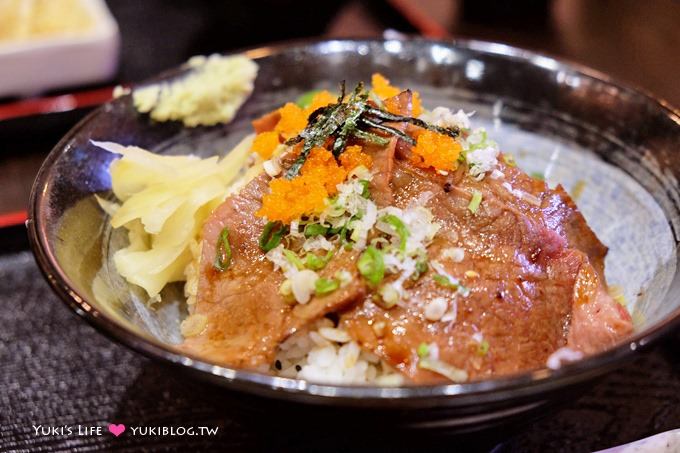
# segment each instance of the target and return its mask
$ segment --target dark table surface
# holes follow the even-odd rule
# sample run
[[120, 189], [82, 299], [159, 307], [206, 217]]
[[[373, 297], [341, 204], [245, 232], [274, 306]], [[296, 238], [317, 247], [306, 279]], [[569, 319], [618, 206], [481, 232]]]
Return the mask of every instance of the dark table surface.
[[[282, 429], [277, 423], [264, 422], [243, 409], [243, 404], [257, 406], [261, 401], [237, 401], [220, 389], [188, 379], [109, 341], [77, 318], [50, 291], [24, 246], [22, 228], [0, 231], [0, 343], [0, 451], [190, 450], [344, 450], [491, 451], [500, 452], [597, 450], [680, 427], [680, 333], [676, 333], [589, 389], [580, 399], [520, 428], [472, 435], [464, 438], [428, 433], [398, 433], [384, 437], [344, 430], [343, 419], [325, 429], [310, 429], [302, 419], [298, 427]], [[110, 5], [123, 34], [122, 62], [117, 81], [138, 81], [196, 54], [227, 50], [285, 38], [307, 36], [379, 36], [386, 26], [413, 33], [419, 29], [379, 1], [329, 1], [312, 13], [293, 14], [293, 19], [272, 22], [271, 17], [291, 17], [292, 0], [254, 2], [198, 2], [111, 0]], [[603, 0], [586, 8], [584, 1], [552, 1], [550, 17], [533, 18], [530, 24], [516, 19], [481, 24], [474, 10], [465, 12], [461, 1], [422, 0], [416, 3], [424, 14], [455, 36], [497, 40], [557, 54], [585, 63], [638, 85], [680, 104], [676, 73], [680, 70], [679, 35], [680, 3], [672, 0], [641, 2]], [[25, 209], [29, 187], [42, 157], [77, 118], [77, 114], [48, 121], [37, 118], [0, 129], [0, 212]], [[123, 423], [129, 426], [202, 426], [219, 429], [214, 436], [114, 436], [105, 431], [109, 423]], [[104, 427], [102, 436], [66, 432], [79, 425]], [[36, 435], [33, 426], [63, 428], [64, 434]]]

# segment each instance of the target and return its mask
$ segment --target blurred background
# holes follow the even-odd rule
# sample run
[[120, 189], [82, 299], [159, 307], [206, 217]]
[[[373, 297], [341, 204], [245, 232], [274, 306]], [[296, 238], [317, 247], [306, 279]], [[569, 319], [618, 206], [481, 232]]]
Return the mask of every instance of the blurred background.
[[[109, 99], [115, 84], [132, 84], [183, 62], [193, 55], [227, 51], [284, 40], [313, 37], [382, 37], [386, 29], [438, 39], [466, 38], [496, 41], [544, 52], [592, 67], [626, 83], [637, 85], [674, 105], [680, 105], [680, 3], [676, 0], [355, 0], [253, 0], [249, 1], [173, 0], [0, 0], [0, 221], [0, 228], [5, 227], [1, 246], [20, 247], [24, 237], [22, 223], [32, 181], [47, 152], [86, 112]], [[14, 227], [16, 236], [8, 233]]]

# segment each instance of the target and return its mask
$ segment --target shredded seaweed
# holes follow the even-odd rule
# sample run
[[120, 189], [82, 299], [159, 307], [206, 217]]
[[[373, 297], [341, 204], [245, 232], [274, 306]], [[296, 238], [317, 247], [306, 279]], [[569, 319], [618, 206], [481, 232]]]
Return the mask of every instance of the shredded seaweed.
[[376, 106], [375, 101], [369, 101], [369, 92], [365, 90], [362, 81], [357, 85], [349, 97], [345, 97], [345, 81], [341, 85], [341, 93], [336, 103], [318, 109], [310, 114], [307, 126], [299, 135], [288, 140], [286, 144], [290, 146], [303, 142], [303, 146], [299, 155], [285, 174], [286, 178], [291, 179], [297, 176], [313, 148], [324, 145], [329, 139], [333, 139], [332, 152], [336, 159], [343, 153], [350, 138], [354, 138], [383, 146], [389, 143], [389, 139], [376, 133], [376, 131], [389, 136], [395, 136], [415, 146], [415, 140], [404, 132], [385, 123], [407, 123], [455, 138], [460, 134], [460, 130], [456, 128], [445, 128], [433, 125], [417, 118], [390, 113], [381, 106]]

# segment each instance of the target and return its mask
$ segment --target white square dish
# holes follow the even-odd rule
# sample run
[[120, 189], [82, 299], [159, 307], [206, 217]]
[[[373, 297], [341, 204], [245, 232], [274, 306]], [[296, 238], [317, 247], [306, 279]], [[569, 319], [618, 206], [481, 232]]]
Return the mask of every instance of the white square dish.
[[19, 40], [0, 42], [0, 96], [25, 96], [34, 95], [52, 89], [107, 81], [112, 78], [117, 68], [120, 39], [118, 26], [103, 0], [79, 0], [92, 19], [93, 24], [86, 30], [75, 33], [36, 37]]

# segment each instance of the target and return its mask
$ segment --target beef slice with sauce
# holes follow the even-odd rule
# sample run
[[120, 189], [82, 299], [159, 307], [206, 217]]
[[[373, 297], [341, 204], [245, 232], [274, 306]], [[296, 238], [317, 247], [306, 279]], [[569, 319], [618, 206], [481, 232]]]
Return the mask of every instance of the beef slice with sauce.
[[[488, 177], [480, 182], [466, 176], [462, 169], [446, 177], [412, 167], [405, 159], [409, 146], [393, 137], [387, 146], [364, 146], [374, 159], [374, 177], [370, 187], [374, 199], [381, 208], [392, 203], [402, 208], [430, 193], [427, 205], [444, 227], [428, 251], [431, 260], [439, 260], [448, 273], [458, 277], [471, 289], [468, 297], [456, 296], [458, 310], [456, 322], [430, 322], [423, 317], [426, 304], [437, 297], [453, 300], [450, 290], [434, 284], [431, 271], [407, 289], [406, 303], [387, 311], [370, 301], [371, 291], [356, 273], [356, 252], [340, 252], [321, 274], [328, 277], [341, 268], [352, 272], [352, 284], [329, 295], [292, 308], [277, 292], [283, 279], [256, 244], [265, 223], [254, 215], [267, 189], [268, 178], [262, 175], [215, 211], [205, 226], [198, 299], [195, 312], [207, 315], [209, 325], [201, 335], [187, 339], [184, 346], [188, 351], [234, 367], [259, 368], [272, 362], [277, 347], [287, 336], [326, 313], [346, 310], [341, 322], [358, 342], [418, 382], [440, 382], [443, 377], [417, 368], [416, 349], [420, 343], [437, 343], [441, 359], [466, 370], [473, 379], [542, 367], [550, 353], [565, 344], [588, 353], [602, 349], [631, 330], [629, 315], [607, 295], [602, 271], [606, 248], [598, 241], [567, 194], [559, 187], [553, 191], [516, 169], [501, 165], [505, 177], [497, 182]], [[233, 259], [230, 269], [220, 274], [210, 267], [215, 255], [217, 238], [224, 227], [229, 228]], [[484, 192], [484, 202], [474, 217], [467, 208], [473, 190]], [[449, 247], [463, 247], [466, 257], [459, 263], [440, 256]], [[277, 121], [271, 114], [253, 123], [258, 132], [272, 129]], [[410, 92], [405, 92], [395, 98], [402, 114], [410, 113]], [[504, 187], [502, 183], [531, 196], [536, 206]], [[480, 345], [481, 338], [491, 346], [485, 354]], [[463, 277], [472, 269], [474, 277]]]
[[[261, 206], [262, 197], [268, 190], [269, 177], [263, 174], [252, 181], [238, 194], [229, 198], [210, 215], [203, 228], [202, 251], [197, 301], [193, 313], [205, 315], [208, 321], [206, 329], [200, 334], [186, 339], [182, 347], [187, 351], [234, 367], [259, 368], [272, 362], [278, 345], [288, 336], [328, 313], [342, 311], [365, 297], [368, 287], [358, 273], [356, 263], [360, 253], [341, 249], [323, 270], [318, 273], [322, 277], [330, 278], [339, 270], [350, 271], [351, 280], [348, 285], [325, 296], [312, 298], [308, 304], [290, 304], [278, 291], [285, 277], [265, 257], [257, 244], [265, 222], [254, 214]], [[393, 200], [390, 185], [397, 139], [393, 137], [386, 146], [364, 145], [364, 151], [373, 157], [375, 175], [371, 184], [371, 194], [384, 206]], [[213, 268], [218, 239], [224, 228], [228, 228], [233, 261], [227, 270], [220, 272]], [[257, 133], [273, 130], [280, 117], [277, 110], [252, 121]], [[389, 100], [395, 110], [404, 115], [410, 114], [412, 97], [409, 90]], [[404, 124], [387, 124], [403, 131]], [[289, 157], [283, 165], [292, 163], [293, 157]]]
[[[326, 268], [318, 274], [329, 279], [337, 270], [344, 269], [351, 272], [351, 282], [346, 286], [325, 296], [312, 298], [307, 304], [290, 304], [279, 292], [279, 288], [285, 277], [280, 271], [274, 271], [274, 267], [257, 244], [266, 222], [254, 214], [261, 206], [262, 197], [268, 190], [269, 177], [263, 174], [255, 178], [239, 193], [229, 198], [213, 212], [204, 225], [197, 300], [193, 313], [205, 315], [207, 319], [207, 327], [199, 335], [187, 338], [182, 346], [185, 351], [229, 366], [253, 369], [265, 367], [273, 361], [277, 346], [288, 336], [304, 326], [328, 313], [342, 310], [348, 304], [363, 296], [366, 289], [356, 270], [357, 252], [339, 251]], [[224, 228], [228, 228], [232, 257], [230, 266], [222, 273], [213, 267], [219, 237]]]
[[[369, 300], [342, 316], [342, 324], [361, 346], [372, 351], [418, 383], [434, 383], [447, 380], [440, 375], [418, 368], [417, 348], [422, 343], [437, 344], [440, 360], [466, 371], [471, 379], [510, 374], [529, 369], [542, 368], [550, 354], [560, 347], [567, 346], [589, 353], [602, 350], [632, 330], [629, 314], [607, 294], [603, 274], [603, 264], [606, 248], [598, 240], [563, 189], [550, 190], [544, 183], [530, 178], [518, 169], [500, 164], [504, 178], [477, 181], [460, 170], [446, 177], [416, 168], [403, 159], [395, 161], [395, 169], [391, 183], [396, 206], [403, 208], [422, 202], [424, 193], [428, 200], [426, 204], [442, 228], [428, 249], [429, 260], [439, 262], [448, 274], [459, 279], [469, 290], [469, 295], [463, 296], [437, 284], [432, 277], [437, 272], [432, 269], [407, 287], [401, 304], [388, 310]], [[441, 297], [449, 303], [449, 311], [455, 306], [455, 320], [432, 321], [425, 318], [426, 305]], [[468, 207], [474, 189], [483, 193], [483, 202], [475, 214]], [[458, 262], [446, 257], [444, 251], [453, 247], [464, 249], [464, 258]]]
[[[391, 183], [397, 148], [405, 146], [405, 142], [393, 136], [386, 146], [382, 146], [369, 143], [361, 143], [364, 152], [373, 157], [372, 178], [370, 185], [371, 197], [378, 207], [381, 208], [393, 204], [394, 197]], [[412, 111], [412, 93], [407, 90], [385, 101], [386, 105], [390, 106], [392, 112], [405, 116], [410, 116]], [[403, 123], [393, 123], [387, 122], [385, 125], [404, 132], [407, 128], [407, 124]]]

